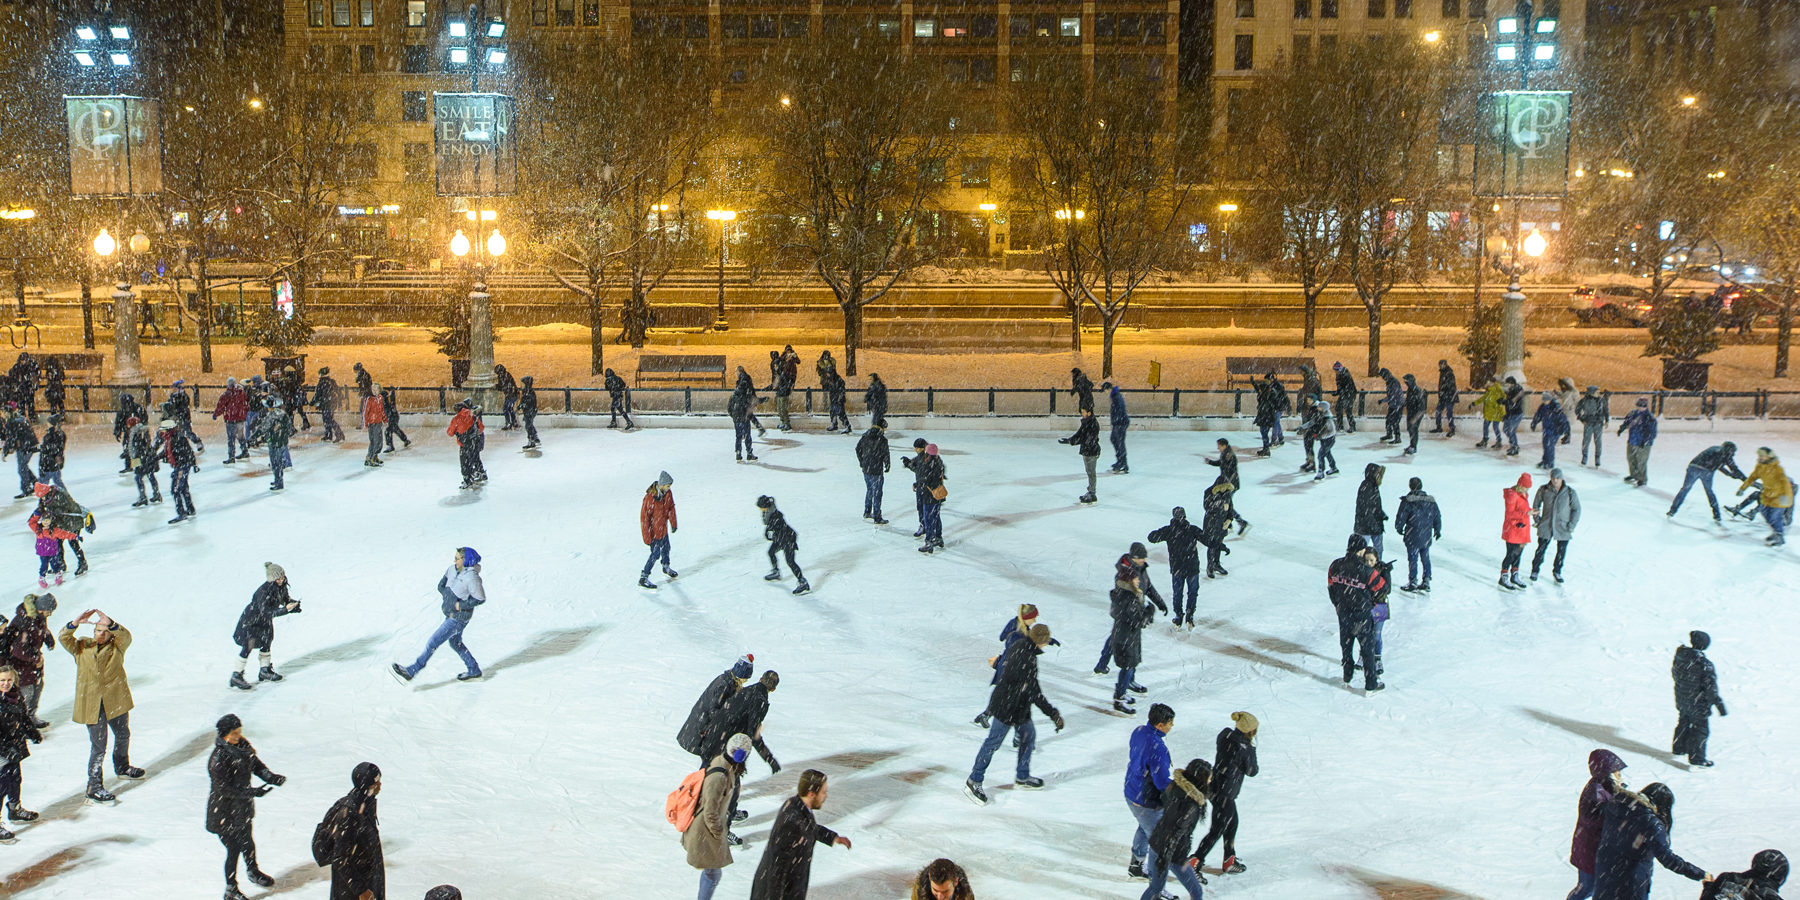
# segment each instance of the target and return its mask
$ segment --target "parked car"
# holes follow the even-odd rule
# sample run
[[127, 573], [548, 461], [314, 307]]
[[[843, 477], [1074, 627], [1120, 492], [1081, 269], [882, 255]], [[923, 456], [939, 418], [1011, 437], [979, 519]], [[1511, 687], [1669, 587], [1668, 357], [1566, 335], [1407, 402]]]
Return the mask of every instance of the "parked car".
[[1652, 308], [1651, 293], [1647, 289], [1626, 285], [1577, 286], [1571, 295], [1569, 308], [1582, 324], [1641, 327], [1646, 324]]

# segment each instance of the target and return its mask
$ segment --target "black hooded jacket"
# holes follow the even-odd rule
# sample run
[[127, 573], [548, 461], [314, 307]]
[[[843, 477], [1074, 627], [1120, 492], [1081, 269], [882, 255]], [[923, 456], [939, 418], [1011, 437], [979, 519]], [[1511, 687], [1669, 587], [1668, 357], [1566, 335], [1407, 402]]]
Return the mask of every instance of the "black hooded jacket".
[[1697, 715], [1707, 715], [1715, 705], [1722, 714], [1725, 708], [1718, 690], [1716, 673], [1713, 665], [1700, 650], [1684, 645], [1675, 650], [1671, 671], [1674, 684], [1674, 696], [1678, 709]]
[[1758, 852], [1753, 858], [1750, 869], [1742, 872], [1722, 873], [1704, 887], [1699, 900], [1735, 900], [1740, 897], [1744, 900], [1780, 900], [1779, 893], [1789, 874], [1789, 860], [1778, 850], [1768, 849]]
[[1355, 503], [1354, 533], [1364, 535], [1383, 535], [1388, 515], [1382, 507], [1380, 493], [1380, 479], [1385, 470], [1380, 464], [1370, 463], [1365, 466], [1365, 476], [1359, 487]]
[[358, 900], [365, 891], [373, 893], [374, 900], [385, 900], [385, 864], [381, 844], [374, 787], [380, 776], [380, 769], [374, 763], [362, 762], [353, 771], [353, 789], [333, 805], [326, 815], [324, 834], [316, 836], [315, 841], [323, 839], [323, 857], [332, 868], [331, 900]]
[[1170, 524], [1149, 533], [1148, 538], [1152, 543], [1167, 543], [1171, 574], [1178, 576], [1198, 573], [1199, 561], [1198, 545], [1202, 538], [1202, 530], [1185, 519], [1171, 519]]

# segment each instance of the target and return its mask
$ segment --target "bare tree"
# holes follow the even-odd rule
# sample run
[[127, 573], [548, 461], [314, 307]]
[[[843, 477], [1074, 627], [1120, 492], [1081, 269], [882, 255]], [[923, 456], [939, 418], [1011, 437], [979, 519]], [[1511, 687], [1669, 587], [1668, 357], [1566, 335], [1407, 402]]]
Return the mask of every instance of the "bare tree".
[[1800, 147], [1791, 139], [1800, 117], [1790, 105], [1760, 104], [1754, 114], [1746, 116], [1737, 136], [1750, 150], [1737, 166], [1744, 175], [1714, 180], [1729, 182], [1743, 201], [1735, 203], [1728, 234], [1742, 243], [1763, 268], [1767, 283], [1762, 292], [1774, 307], [1776, 318], [1776, 344], [1773, 377], [1788, 378], [1796, 310], [1800, 305], [1800, 195], [1793, 189], [1800, 176]]
[[777, 77], [781, 102], [772, 97], [769, 108], [750, 110], [744, 127], [766, 137], [769, 168], [763, 200], [773, 210], [802, 221], [798, 239], [813, 272], [829, 286], [844, 316], [844, 373], [856, 375], [856, 353], [862, 342], [864, 307], [885, 295], [918, 258], [909, 247], [921, 211], [942, 191], [942, 170], [950, 150], [947, 112], [923, 63], [906, 58], [897, 45], [877, 39], [819, 37], [791, 51]]

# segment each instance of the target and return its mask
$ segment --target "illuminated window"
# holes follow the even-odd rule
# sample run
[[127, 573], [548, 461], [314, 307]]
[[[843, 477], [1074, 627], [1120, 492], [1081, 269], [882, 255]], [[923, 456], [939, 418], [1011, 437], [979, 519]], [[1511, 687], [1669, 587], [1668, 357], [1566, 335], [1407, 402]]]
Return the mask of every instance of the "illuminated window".
[[425, 0], [407, 0], [406, 13], [407, 27], [422, 27], [426, 24], [427, 14], [427, 8]]

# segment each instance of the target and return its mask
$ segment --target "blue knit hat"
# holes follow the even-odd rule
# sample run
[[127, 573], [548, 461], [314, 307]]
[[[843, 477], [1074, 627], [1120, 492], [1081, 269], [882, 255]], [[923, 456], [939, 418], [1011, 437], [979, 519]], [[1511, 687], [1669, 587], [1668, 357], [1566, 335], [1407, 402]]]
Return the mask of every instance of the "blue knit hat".
[[462, 548], [463, 559], [463, 563], [465, 567], [473, 566], [479, 563], [481, 559], [480, 555], [472, 548], [466, 547]]
[[754, 658], [752, 654], [746, 653], [738, 659], [731, 670], [734, 677], [741, 681], [747, 681], [754, 672], [753, 665]]

